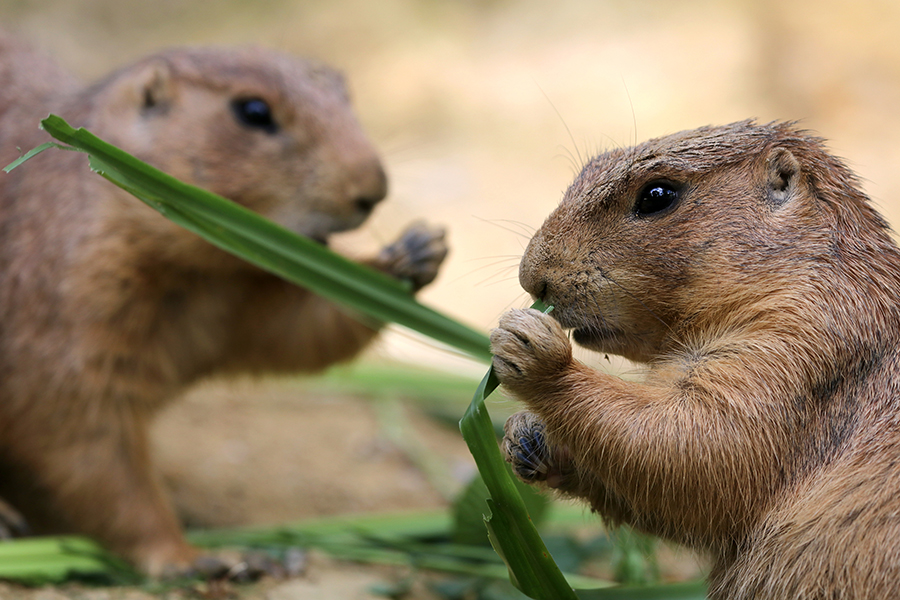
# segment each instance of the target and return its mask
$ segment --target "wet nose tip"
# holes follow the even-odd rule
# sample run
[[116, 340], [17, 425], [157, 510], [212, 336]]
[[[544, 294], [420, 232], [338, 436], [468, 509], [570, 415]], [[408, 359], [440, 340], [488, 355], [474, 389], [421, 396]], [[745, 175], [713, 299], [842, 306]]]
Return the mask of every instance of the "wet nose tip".
[[374, 165], [369, 165], [361, 170], [362, 171], [351, 191], [352, 200], [356, 209], [361, 212], [368, 213], [372, 211], [376, 205], [386, 197], [387, 193], [387, 176], [381, 164], [376, 162]]
[[371, 196], [364, 196], [360, 197], [357, 197], [354, 201], [355, 206], [357, 211], [365, 213], [371, 212], [374, 208], [383, 198], [383, 196], [379, 197]]

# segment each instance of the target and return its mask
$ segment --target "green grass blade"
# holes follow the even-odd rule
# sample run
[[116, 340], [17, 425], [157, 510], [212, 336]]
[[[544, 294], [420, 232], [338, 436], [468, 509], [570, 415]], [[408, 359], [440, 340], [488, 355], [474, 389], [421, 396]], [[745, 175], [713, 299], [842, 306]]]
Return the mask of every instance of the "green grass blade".
[[692, 582], [642, 586], [623, 586], [611, 588], [584, 590], [577, 590], [579, 600], [705, 600], [707, 596], [707, 585], [702, 581], [692, 581]]
[[483, 400], [499, 383], [491, 369], [482, 381], [468, 410], [460, 423], [460, 428], [491, 495], [488, 501], [491, 514], [486, 520], [492, 543], [509, 568], [511, 581], [524, 593], [535, 600], [575, 600], [577, 596], [553, 560], [529, 516], [522, 499], [515, 487], [509, 469], [500, 453], [490, 418]]
[[[405, 565], [463, 575], [501, 579], [508, 578], [508, 571], [489, 548], [449, 543], [440, 540], [448, 539], [451, 529], [450, 515], [445, 511], [408, 514], [329, 517], [273, 528], [248, 528], [241, 530], [199, 531], [189, 532], [190, 542], [207, 547], [240, 546], [275, 547], [284, 545], [315, 547], [337, 558], [377, 564]], [[605, 583], [601, 580], [569, 574], [571, 580], [587, 586], [600, 586]]]
[[73, 574], [119, 576], [131, 580], [136, 578], [134, 571], [120, 559], [113, 556], [94, 542], [85, 538], [70, 536], [56, 536], [0, 541], [0, 579], [16, 580], [35, 584], [58, 583], [70, 578]]
[[36, 147], [3, 168], [4, 172], [8, 173], [23, 163], [46, 150], [50, 148], [56, 148], [60, 149], [71, 150], [71, 148], [52, 142], [47, 142]]
[[[490, 418], [484, 403], [485, 398], [500, 384], [491, 367], [485, 376], [460, 424], [463, 437], [468, 445], [491, 496], [487, 501], [492, 514], [485, 519], [492, 543], [509, 568], [511, 581], [525, 594], [537, 600], [575, 600], [577, 596], [550, 555], [529, 515], [524, 502], [515, 485], [511, 471], [501, 455]], [[534, 308], [543, 308], [542, 304], [536, 303]]]
[[144, 163], [82, 129], [74, 129], [59, 117], [52, 115], [42, 122], [42, 127], [56, 139], [90, 155], [92, 168], [112, 182], [126, 190], [166, 216], [216, 245], [276, 274], [350, 308], [359, 314], [384, 322], [395, 322], [478, 358], [488, 360], [490, 356], [486, 336], [416, 301], [409, 293], [406, 285], [374, 270], [349, 260], [260, 216], [245, 208], [217, 195], [184, 183]]

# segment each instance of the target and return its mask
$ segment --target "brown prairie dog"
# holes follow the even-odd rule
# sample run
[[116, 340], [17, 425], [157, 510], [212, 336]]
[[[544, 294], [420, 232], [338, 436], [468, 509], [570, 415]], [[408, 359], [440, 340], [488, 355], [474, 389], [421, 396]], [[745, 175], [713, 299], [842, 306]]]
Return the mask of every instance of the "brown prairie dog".
[[[199, 553], [188, 545], [155, 475], [147, 445], [147, 423], [158, 409], [199, 379], [217, 374], [314, 371], [354, 356], [374, 337], [379, 325], [359, 323], [333, 304], [229, 256], [163, 218], [88, 170], [82, 154], [43, 155], [0, 179], [0, 494], [20, 510], [35, 532], [76, 532], [90, 535], [152, 574], [189, 569]], [[53, 111], [177, 177], [230, 198], [295, 231], [325, 243], [331, 233], [359, 227], [386, 193], [386, 178], [379, 159], [352, 112], [341, 76], [327, 67], [261, 49], [180, 49], [145, 58], [88, 87], [15, 40], [0, 36], [0, 164], [47, 139], [36, 125]], [[434, 278], [446, 252], [443, 231], [418, 224], [367, 264], [422, 287]]]
[[[900, 594], [900, 255], [884, 220], [870, 205], [849, 168], [825, 151], [822, 141], [788, 124], [761, 125], [747, 121], [683, 132], [603, 154], [589, 161], [528, 246], [520, 266], [520, 281], [527, 292], [555, 307], [550, 317], [529, 309], [508, 312], [491, 335], [498, 377], [529, 409], [509, 419], [503, 449], [519, 476], [586, 500], [601, 516], [709, 553], [714, 561], [709, 590], [712, 598], [890, 598]], [[624, 381], [573, 361], [567, 328], [576, 343], [599, 352], [619, 354], [647, 366], [643, 382]]]

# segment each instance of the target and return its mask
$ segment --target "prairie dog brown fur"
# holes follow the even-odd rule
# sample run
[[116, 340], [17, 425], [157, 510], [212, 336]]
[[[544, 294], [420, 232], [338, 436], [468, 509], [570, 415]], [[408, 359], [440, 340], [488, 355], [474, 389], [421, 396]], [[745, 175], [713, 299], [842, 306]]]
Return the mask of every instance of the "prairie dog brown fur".
[[[18, 509], [36, 532], [75, 532], [89, 534], [151, 574], [188, 569], [198, 552], [187, 544], [153, 470], [147, 444], [147, 423], [157, 410], [199, 379], [218, 374], [314, 371], [354, 356], [374, 337], [379, 325], [362, 323], [321, 298], [233, 258], [163, 218], [88, 170], [82, 154], [43, 155], [0, 179], [0, 494]], [[261, 49], [179, 49], [146, 58], [89, 87], [15, 40], [0, 36], [0, 160], [4, 165], [47, 138], [38, 131], [38, 121], [53, 111], [177, 177], [230, 198], [293, 230], [325, 243], [330, 234], [359, 226], [386, 194], [386, 178], [379, 159], [352, 112], [341, 77], [331, 68]], [[446, 253], [443, 231], [418, 224], [367, 264], [421, 287], [433, 279]]]
[[[527, 247], [519, 272], [524, 289], [555, 308], [549, 316], [530, 309], [507, 312], [492, 334], [495, 367], [502, 383], [529, 408], [509, 419], [502, 447], [520, 477], [584, 499], [604, 517], [711, 554], [710, 597], [731, 599], [888, 598], [900, 593], [900, 332], [900, 254], [882, 217], [872, 208], [849, 169], [825, 150], [822, 141], [788, 124], [761, 125], [748, 121], [678, 133], [601, 155], [589, 161]], [[643, 381], [628, 381], [593, 370], [573, 359], [566, 328], [576, 343], [597, 351], [622, 355], [647, 366]]]

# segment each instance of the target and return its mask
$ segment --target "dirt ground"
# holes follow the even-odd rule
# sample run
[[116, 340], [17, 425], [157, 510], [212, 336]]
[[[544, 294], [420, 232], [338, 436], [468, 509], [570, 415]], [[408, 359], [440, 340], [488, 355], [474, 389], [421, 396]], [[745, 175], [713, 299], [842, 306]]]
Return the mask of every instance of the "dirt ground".
[[[323, 516], [407, 511], [448, 506], [443, 494], [457, 491], [474, 472], [474, 464], [457, 430], [428, 418], [413, 405], [397, 403], [396, 399], [374, 399], [304, 390], [303, 382], [279, 380], [267, 382], [231, 382], [204, 386], [163, 414], [153, 433], [161, 471], [180, 515], [189, 527], [209, 528], [282, 523]], [[374, 586], [409, 575], [404, 570], [340, 563], [314, 553], [305, 574], [299, 579], [230, 588], [242, 599], [264, 598], [268, 600], [377, 598], [368, 591]], [[439, 464], [436, 468], [446, 475], [435, 482], [419, 465], [423, 453]], [[423, 588], [409, 598], [430, 598]]]
[[459, 432], [423, 416], [414, 406], [398, 404], [395, 399], [381, 400], [305, 391], [302, 382], [276, 380], [262, 384], [250, 382], [224, 383], [204, 386], [167, 410], [156, 423], [154, 438], [160, 469], [182, 517], [189, 526], [206, 528], [279, 523], [327, 515], [410, 510], [443, 506], [446, 502], [435, 486], [453, 487], [453, 482], [431, 482], [402, 445], [420, 444], [460, 486], [475, 470]]

